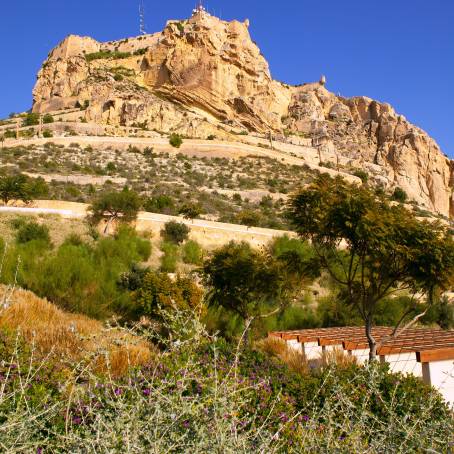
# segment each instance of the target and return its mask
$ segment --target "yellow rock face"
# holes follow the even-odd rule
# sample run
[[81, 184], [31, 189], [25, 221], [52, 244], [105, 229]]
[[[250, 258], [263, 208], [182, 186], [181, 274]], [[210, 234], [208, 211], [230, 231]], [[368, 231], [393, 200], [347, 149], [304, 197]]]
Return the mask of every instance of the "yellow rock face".
[[283, 84], [272, 79], [267, 62], [250, 36], [247, 22], [226, 22], [203, 12], [183, 21], [169, 21], [162, 32], [113, 42], [101, 43], [87, 37], [69, 36], [51, 52], [39, 73], [33, 95], [35, 112], [47, 112], [73, 107], [83, 107], [81, 114], [88, 122], [116, 126], [138, 125], [165, 132], [176, 131], [191, 137], [206, 137], [214, 133], [217, 137], [229, 138], [229, 131], [253, 131], [265, 135], [271, 132], [294, 143], [297, 136], [311, 141], [322, 161], [340, 162], [345, 165], [366, 170], [374, 181], [387, 187], [400, 186], [418, 203], [427, 209], [447, 216], [454, 215], [452, 192], [454, 173], [452, 164], [443, 154], [433, 139], [395, 112], [391, 106], [363, 97], [349, 99], [334, 95], [325, 88], [326, 79], [296, 87]]

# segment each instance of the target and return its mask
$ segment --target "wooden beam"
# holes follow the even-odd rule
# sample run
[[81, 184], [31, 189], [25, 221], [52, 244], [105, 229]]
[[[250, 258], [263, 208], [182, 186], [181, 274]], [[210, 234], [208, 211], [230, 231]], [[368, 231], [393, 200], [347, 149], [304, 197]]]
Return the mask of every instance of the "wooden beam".
[[416, 358], [418, 362], [423, 363], [428, 363], [437, 361], [454, 360], [454, 347], [450, 347], [446, 348], [441, 348], [433, 349], [418, 351], [416, 353]]

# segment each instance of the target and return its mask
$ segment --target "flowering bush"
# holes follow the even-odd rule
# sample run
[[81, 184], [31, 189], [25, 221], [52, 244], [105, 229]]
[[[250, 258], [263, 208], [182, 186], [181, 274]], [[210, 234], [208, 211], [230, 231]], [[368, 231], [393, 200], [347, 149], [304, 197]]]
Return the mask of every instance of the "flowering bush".
[[35, 359], [33, 348], [26, 352], [18, 342], [1, 354], [4, 361], [0, 369], [0, 445], [5, 452], [141, 452], [168, 453], [187, 452], [196, 453], [219, 452], [373, 452], [446, 452], [454, 429], [452, 416], [438, 394], [415, 379], [392, 374], [379, 365], [362, 368], [352, 365], [340, 369], [332, 366], [304, 374], [291, 371], [284, 365], [258, 351], [252, 351], [209, 336], [193, 313], [173, 312], [160, 314], [167, 332], [165, 339], [153, 331], [142, 333], [164, 346], [162, 352], [146, 367], [132, 369], [126, 377], [117, 379], [95, 373], [84, 363], [74, 365], [70, 374], [64, 372], [49, 358]]

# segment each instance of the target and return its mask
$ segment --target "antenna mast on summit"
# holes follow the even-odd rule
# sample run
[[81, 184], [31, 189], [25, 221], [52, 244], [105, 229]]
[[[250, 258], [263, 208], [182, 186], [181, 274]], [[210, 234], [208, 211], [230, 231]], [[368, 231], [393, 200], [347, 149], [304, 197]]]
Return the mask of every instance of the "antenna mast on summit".
[[145, 13], [144, 0], [140, 0], [139, 9], [139, 18], [140, 24], [139, 28], [140, 30], [140, 34], [143, 35], [147, 34], [145, 28]]

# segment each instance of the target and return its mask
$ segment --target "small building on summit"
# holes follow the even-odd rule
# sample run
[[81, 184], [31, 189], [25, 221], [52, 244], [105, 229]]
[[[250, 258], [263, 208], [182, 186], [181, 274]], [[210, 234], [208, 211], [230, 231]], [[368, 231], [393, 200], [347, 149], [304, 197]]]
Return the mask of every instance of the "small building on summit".
[[209, 15], [209, 13], [208, 13], [203, 5], [202, 1], [200, 0], [198, 5], [193, 9], [192, 13], [192, 17], [198, 16], [203, 17], [207, 15]]

